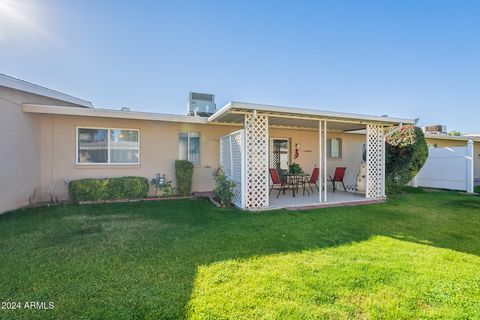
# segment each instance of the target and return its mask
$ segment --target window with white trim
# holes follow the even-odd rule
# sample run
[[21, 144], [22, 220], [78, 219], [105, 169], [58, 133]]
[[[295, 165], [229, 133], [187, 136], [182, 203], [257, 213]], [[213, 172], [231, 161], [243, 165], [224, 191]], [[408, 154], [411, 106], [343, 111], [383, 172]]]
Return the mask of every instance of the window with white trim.
[[200, 134], [196, 132], [179, 132], [179, 160], [187, 160], [191, 162], [195, 165], [200, 165]]
[[327, 156], [331, 158], [342, 158], [342, 139], [340, 138], [333, 138], [327, 140]]
[[79, 128], [77, 130], [77, 164], [140, 164], [140, 157], [139, 130], [135, 129], [98, 128]]

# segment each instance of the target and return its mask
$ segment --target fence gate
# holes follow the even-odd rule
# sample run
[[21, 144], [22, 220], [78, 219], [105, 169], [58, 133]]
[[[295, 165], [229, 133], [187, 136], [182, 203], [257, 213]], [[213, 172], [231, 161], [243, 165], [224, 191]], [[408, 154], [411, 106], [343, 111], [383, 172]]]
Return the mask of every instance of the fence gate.
[[245, 207], [245, 195], [244, 189], [245, 187], [243, 179], [245, 170], [245, 163], [244, 159], [245, 155], [245, 130], [243, 129], [220, 138], [220, 164], [225, 173], [226, 177], [235, 183], [233, 204], [238, 207], [244, 209]]
[[455, 147], [433, 148], [429, 148], [429, 155], [425, 164], [416, 177], [413, 182], [414, 186], [437, 188], [457, 190], [463, 190], [469, 192], [473, 192], [474, 181], [473, 166], [473, 160], [474, 150], [473, 142], [469, 141], [468, 145], [464, 147]]

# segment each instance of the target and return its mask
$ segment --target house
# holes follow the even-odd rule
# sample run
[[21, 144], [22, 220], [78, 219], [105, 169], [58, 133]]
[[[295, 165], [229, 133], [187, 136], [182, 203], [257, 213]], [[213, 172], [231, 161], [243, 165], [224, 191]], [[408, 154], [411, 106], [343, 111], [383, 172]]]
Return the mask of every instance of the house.
[[[194, 115], [179, 115], [94, 108], [90, 102], [4, 75], [0, 75], [0, 106], [2, 113], [0, 125], [1, 146], [0, 163], [0, 212], [6, 211], [53, 198], [68, 199], [67, 184], [69, 180], [94, 177], [141, 176], [151, 179], [159, 172], [166, 175], [168, 180], [174, 180], [174, 159], [186, 159], [194, 162], [193, 191], [211, 191], [213, 187], [212, 171], [220, 165], [235, 183], [235, 204], [241, 208], [250, 209], [355, 201], [383, 198], [385, 169], [384, 128], [406, 124], [414, 124], [413, 120], [237, 102], [231, 102], [208, 117]], [[269, 167], [285, 170], [293, 162], [298, 163], [309, 174], [315, 167], [320, 168], [320, 191], [309, 189], [298, 193], [294, 199], [292, 190], [277, 197], [277, 192], [270, 194]], [[346, 167], [345, 179], [346, 191], [333, 192], [327, 178], [337, 167]], [[362, 159], [367, 170], [364, 184], [357, 182]]]

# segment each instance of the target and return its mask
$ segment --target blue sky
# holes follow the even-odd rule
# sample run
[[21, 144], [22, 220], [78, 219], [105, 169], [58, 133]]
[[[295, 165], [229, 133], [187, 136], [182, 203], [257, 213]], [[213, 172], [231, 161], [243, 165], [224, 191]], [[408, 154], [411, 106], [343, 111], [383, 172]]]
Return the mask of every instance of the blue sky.
[[127, 106], [134, 110], [185, 114], [188, 91], [215, 93], [219, 107], [231, 100], [284, 105], [317, 109], [422, 119], [420, 124], [447, 124], [449, 130], [457, 129], [465, 133], [480, 133], [480, 1], [218, 1], [192, 2], [130, 1], [0, 0], [0, 72], [55, 89], [92, 101], [97, 108], [117, 108]]

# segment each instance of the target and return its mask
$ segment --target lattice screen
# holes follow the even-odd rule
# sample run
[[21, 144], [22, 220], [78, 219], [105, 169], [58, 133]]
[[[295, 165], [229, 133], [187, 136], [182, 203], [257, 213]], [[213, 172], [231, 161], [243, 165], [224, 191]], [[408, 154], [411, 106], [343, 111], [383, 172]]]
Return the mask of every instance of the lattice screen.
[[232, 162], [231, 179], [235, 184], [234, 191], [234, 198], [233, 203], [238, 207], [243, 208], [244, 206], [242, 200], [242, 190], [243, 186], [242, 167], [244, 164], [243, 156], [244, 152], [243, 150], [244, 142], [244, 129], [230, 135], [231, 147], [231, 158]]
[[255, 115], [249, 114], [245, 116], [246, 156], [246, 208], [260, 208], [269, 206], [269, 186], [268, 163], [268, 116], [262, 115]]
[[244, 130], [240, 130], [229, 135], [225, 136], [220, 139], [221, 152], [220, 153], [220, 164], [225, 173], [226, 177], [233, 181], [235, 183], [234, 192], [234, 197], [233, 202], [237, 207], [244, 208], [244, 205], [242, 199], [243, 181], [242, 174], [243, 170], [242, 168], [244, 161], [243, 162], [244, 148], [244, 139], [245, 134]]
[[385, 154], [384, 151], [385, 147], [384, 138], [384, 127], [377, 125], [367, 125], [367, 181], [366, 198], [379, 198], [384, 197], [384, 191], [385, 163], [384, 158]]
[[230, 136], [225, 136], [220, 139], [220, 164], [227, 177], [231, 177], [231, 163], [230, 140]]

